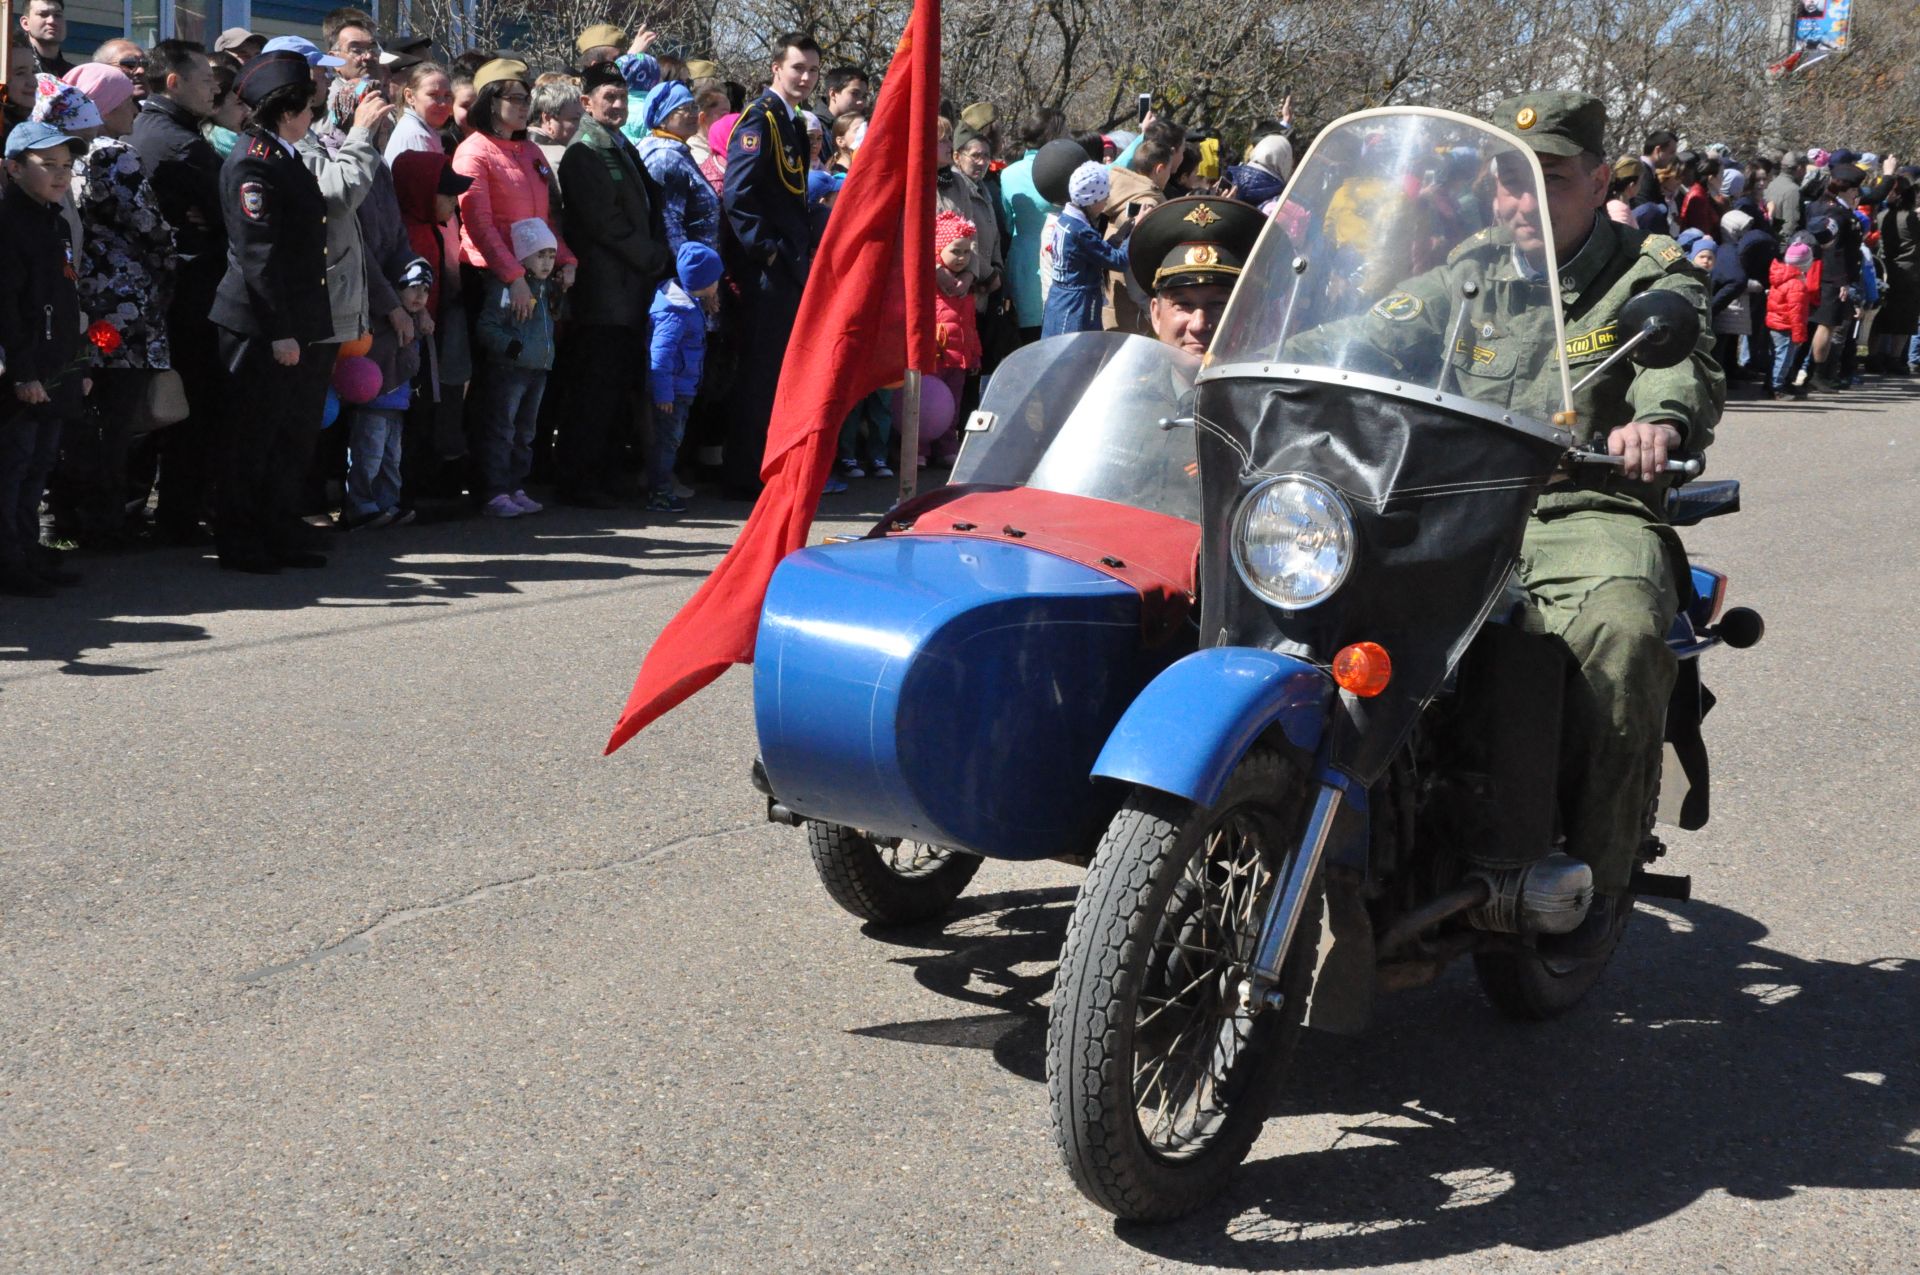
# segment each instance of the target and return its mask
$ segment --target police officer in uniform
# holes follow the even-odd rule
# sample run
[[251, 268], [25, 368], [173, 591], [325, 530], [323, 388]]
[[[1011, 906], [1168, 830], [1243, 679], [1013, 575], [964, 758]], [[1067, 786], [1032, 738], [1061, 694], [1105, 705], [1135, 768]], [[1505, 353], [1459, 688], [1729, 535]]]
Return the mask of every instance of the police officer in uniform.
[[1168, 201], [1147, 212], [1135, 226], [1129, 241], [1129, 271], [1150, 299], [1149, 317], [1154, 336], [1163, 343], [1204, 357], [1233, 290], [1266, 220], [1250, 205], [1222, 198], [1197, 196]]
[[313, 121], [313, 79], [306, 58], [294, 51], [257, 56], [243, 67], [234, 90], [251, 110], [251, 119], [221, 170], [221, 201], [228, 233], [228, 265], [212, 303], [222, 367], [233, 379], [226, 392], [216, 539], [222, 568], [272, 574], [284, 566], [323, 567], [326, 557], [307, 547], [308, 530], [297, 518], [297, 495], [312, 461], [334, 359], [332, 318], [327, 292], [327, 212], [320, 186], [294, 149]]
[[729, 401], [724, 467], [725, 492], [730, 498], [755, 498], [775, 389], [812, 257], [806, 195], [809, 162], [807, 130], [798, 115], [799, 104], [811, 96], [819, 76], [819, 49], [810, 37], [790, 33], [775, 40], [770, 88], [745, 108], [730, 136], [723, 193], [722, 255], [739, 294], [733, 329], [740, 366]]

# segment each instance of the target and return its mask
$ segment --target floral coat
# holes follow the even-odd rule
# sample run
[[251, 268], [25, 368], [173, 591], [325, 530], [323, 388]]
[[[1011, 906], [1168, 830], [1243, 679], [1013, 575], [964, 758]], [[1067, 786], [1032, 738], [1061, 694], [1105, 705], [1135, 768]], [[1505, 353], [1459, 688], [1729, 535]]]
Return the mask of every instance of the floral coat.
[[77, 284], [84, 316], [89, 323], [105, 319], [119, 331], [123, 344], [111, 355], [92, 349], [94, 367], [166, 370], [171, 364], [165, 314], [173, 292], [175, 233], [163, 216], [136, 153], [121, 138], [96, 138], [76, 165], [75, 190], [85, 234]]

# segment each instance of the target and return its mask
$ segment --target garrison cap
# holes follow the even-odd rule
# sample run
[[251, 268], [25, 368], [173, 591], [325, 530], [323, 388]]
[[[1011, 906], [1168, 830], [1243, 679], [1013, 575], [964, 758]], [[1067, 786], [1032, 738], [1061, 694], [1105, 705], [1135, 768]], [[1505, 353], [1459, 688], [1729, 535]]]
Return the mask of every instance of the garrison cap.
[[599, 47], [612, 47], [619, 49], [627, 43], [628, 38], [623, 28], [609, 24], [603, 23], [589, 26], [578, 35], [575, 42], [577, 51], [583, 55], [592, 49]]
[[1604, 140], [1607, 123], [1606, 109], [1601, 100], [1588, 94], [1565, 91], [1543, 91], [1509, 98], [1494, 108], [1489, 122], [1523, 139], [1540, 156], [1571, 156], [1586, 152], [1597, 156], [1605, 154]]
[[1207, 284], [1235, 285], [1267, 220], [1257, 209], [1245, 203], [1217, 197], [1193, 196], [1168, 201], [1149, 211], [1135, 226], [1128, 244], [1129, 270], [1144, 292], [1152, 294], [1167, 288]]

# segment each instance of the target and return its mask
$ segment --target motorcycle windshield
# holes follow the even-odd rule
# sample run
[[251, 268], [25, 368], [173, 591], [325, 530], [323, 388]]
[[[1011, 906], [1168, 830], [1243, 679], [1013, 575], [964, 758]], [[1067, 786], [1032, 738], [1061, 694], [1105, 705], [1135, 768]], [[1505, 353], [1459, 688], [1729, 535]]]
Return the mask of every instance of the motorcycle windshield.
[[1324, 131], [1304, 158], [1245, 268], [1207, 358], [1208, 366], [1285, 363], [1291, 371], [1379, 376], [1400, 391], [1452, 395], [1545, 421], [1570, 404], [1556, 260], [1539, 162], [1514, 136], [1464, 116], [1418, 108], [1397, 108], [1349, 115]]
[[979, 411], [968, 422], [961, 452], [952, 471], [951, 483], [1030, 487], [1090, 497], [1200, 522], [1201, 503], [1193, 429], [1173, 422], [1190, 414], [1198, 357], [1147, 338], [1112, 332], [1088, 332], [1055, 337], [1022, 347], [998, 366], [984, 391]]

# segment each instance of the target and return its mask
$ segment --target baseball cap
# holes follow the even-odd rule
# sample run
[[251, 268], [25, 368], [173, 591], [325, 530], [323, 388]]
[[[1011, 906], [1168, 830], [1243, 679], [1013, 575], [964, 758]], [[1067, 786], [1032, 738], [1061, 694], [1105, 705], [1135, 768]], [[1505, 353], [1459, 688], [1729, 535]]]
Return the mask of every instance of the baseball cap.
[[223, 30], [216, 39], [213, 46], [215, 52], [224, 52], [236, 50], [250, 42], [258, 40], [264, 43], [266, 38], [243, 27], [235, 26]]
[[280, 36], [268, 41], [262, 50], [263, 54], [282, 52], [296, 53], [305, 58], [309, 66], [334, 67], [345, 65], [344, 60], [324, 53], [310, 40], [297, 36]]
[[30, 120], [17, 125], [7, 137], [4, 150], [4, 158], [14, 159], [24, 152], [51, 148], [62, 145], [72, 147], [80, 145], [80, 140], [47, 123]]

